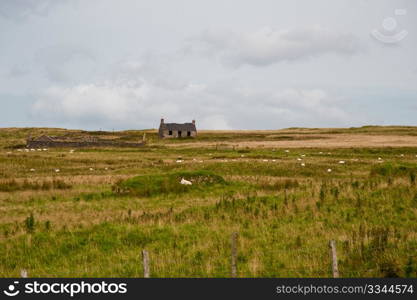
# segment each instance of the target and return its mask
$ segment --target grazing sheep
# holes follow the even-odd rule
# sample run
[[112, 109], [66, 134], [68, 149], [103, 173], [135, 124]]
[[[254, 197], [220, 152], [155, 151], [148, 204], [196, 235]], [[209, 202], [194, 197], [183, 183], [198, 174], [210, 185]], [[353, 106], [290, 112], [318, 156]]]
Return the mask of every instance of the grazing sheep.
[[331, 171], [332, 173], [332, 168], [331, 170], [330, 168], [326, 171], [330, 173]]
[[301, 166], [304, 167], [305, 167], [305, 163], [301, 163]]
[[184, 161], [182, 160], [176, 160], [177, 163], [182, 163]]
[[29, 170], [32, 172], [34, 172], [36, 170], [32, 168], [32, 169]]
[[55, 172], [58, 173], [60, 172], [60, 169], [55, 169]]
[[303, 160], [301, 158], [297, 158], [298, 162], [299, 161]]
[[192, 185], [192, 182], [184, 179], [183, 177], [180, 182], [181, 184], [186, 185]]
[[89, 168], [90, 172], [91, 171], [95, 170], [93, 168]]
[[345, 164], [345, 161], [341, 160], [340, 162], [339, 160], [339, 164]]

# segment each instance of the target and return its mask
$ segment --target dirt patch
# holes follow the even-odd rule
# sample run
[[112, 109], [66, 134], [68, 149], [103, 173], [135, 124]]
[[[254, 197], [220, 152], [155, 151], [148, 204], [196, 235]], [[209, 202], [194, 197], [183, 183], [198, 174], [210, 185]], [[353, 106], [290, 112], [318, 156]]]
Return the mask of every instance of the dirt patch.
[[[272, 147], [281, 148], [351, 148], [355, 147], [360, 148], [403, 147], [417, 147], [417, 137], [404, 135], [376, 135], [354, 134], [333, 134], [323, 135], [323, 134], [315, 137], [311, 136], [307, 139], [300, 138], [291, 140], [258, 141], [241, 141], [237, 142], [227, 141], [222, 142], [223, 145], [253, 148], [274, 148]], [[187, 143], [167, 144], [168, 147], [187, 147], [191, 148], [210, 147], [215, 147], [219, 143], [213, 142], [195, 142], [191, 143]]]

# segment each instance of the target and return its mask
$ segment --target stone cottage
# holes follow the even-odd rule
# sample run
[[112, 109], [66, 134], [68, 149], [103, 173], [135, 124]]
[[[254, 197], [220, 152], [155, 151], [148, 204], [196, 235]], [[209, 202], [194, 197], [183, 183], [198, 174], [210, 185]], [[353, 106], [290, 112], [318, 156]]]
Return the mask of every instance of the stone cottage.
[[166, 123], [165, 124], [164, 119], [161, 119], [159, 130], [159, 137], [162, 138], [171, 138], [192, 137], [196, 137], [197, 133], [195, 122], [195, 120], [194, 120], [190, 123], [185, 123], [181, 124], [175, 123]]

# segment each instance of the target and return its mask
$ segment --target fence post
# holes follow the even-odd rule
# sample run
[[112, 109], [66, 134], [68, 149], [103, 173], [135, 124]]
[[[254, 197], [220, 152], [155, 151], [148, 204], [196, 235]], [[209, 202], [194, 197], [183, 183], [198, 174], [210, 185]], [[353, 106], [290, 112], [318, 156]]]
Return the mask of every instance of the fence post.
[[20, 271], [21, 278], [28, 278], [28, 275], [27, 270], [23, 269]]
[[337, 259], [337, 255], [335, 241], [333, 240], [331, 240], [329, 244], [330, 249], [331, 253], [332, 261], [332, 268], [333, 278], [339, 278], [338, 264]]
[[237, 239], [238, 235], [237, 232], [233, 232], [231, 236], [231, 276], [232, 278], [236, 278], [237, 276]]
[[150, 273], [149, 260], [149, 256], [148, 251], [144, 250], [142, 250], [143, 267], [144, 277], [145, 278], [150, 278]]

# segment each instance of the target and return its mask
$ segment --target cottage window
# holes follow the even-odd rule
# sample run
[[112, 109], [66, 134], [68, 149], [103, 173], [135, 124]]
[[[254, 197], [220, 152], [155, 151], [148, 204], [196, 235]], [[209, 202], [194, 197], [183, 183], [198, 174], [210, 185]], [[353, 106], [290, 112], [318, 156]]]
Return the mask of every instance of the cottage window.
[[190, 137], [191, 136], [191, 132], [189, 131], [187, 131], [187, 136]]
[[171, 136], [173, 132], [172, 131], [171, 129], [169, 132], [170, 137]]

